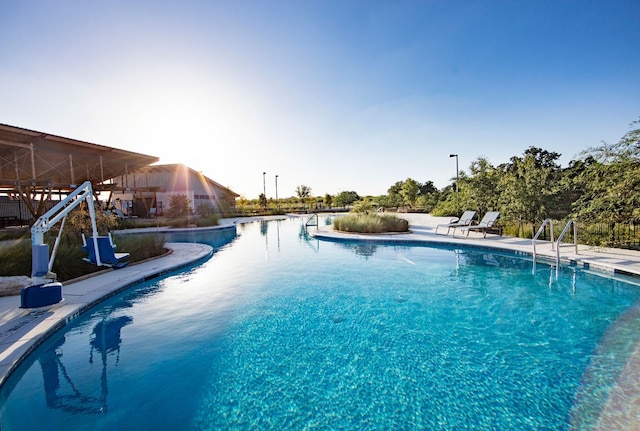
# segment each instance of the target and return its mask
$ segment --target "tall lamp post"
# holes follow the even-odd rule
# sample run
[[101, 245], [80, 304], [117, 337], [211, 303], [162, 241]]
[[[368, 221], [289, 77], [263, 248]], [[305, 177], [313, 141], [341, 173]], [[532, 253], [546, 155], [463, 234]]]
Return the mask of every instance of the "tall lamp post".
[[278, 177], [276, 174], [276, 207], [279, 211], [280, 209], [280, 201], [278, 199]]
[[278, 175], [275, 175], [275, 190], [276, 206], [279, 211], [278, 189]]
[[450, 158], [455, 157], [456, 161], [456, 216], [460, 215], [459, 214], [459, 177], [458, 158], [458, 154], [450, 154], [449, 156]]
[[266, 209], [267, 200], [266, 197], [266, 184], [265, 180], [266, 172], [263, 172], [263, 190], [264, 208]]

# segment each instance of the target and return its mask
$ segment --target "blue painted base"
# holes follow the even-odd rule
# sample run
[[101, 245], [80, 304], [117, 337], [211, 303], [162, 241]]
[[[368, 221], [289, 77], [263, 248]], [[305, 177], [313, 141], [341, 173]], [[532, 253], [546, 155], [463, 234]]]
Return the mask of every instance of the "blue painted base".
[[36, 286], [30, 286], [26, 287], [21, 290], [21, 308], [34, 308], [46, 306], [58, 303], [58, 302], [62, 301], [62, 284], [58, 282], [54, 282]]

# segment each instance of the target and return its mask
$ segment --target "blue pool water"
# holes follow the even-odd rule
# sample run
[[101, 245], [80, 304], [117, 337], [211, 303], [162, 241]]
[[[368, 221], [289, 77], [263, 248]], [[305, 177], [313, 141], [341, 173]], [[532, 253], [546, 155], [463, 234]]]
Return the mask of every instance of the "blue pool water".
[[[211, 232], [205, 240], [219, 248], [212, 258], [200, 265], [144, 283], [110, 299], [74, 321], [39, 347], [0, 390], [0, 427], [3, 431], [18, 430], [368, 430], [376, 429], [395, 430], [547, 430], [596, 429], [611, 405], [610, 401], [640, 339], [639, 287], [623, 280], [571, 268], [556, 270], [539, 263], [533, 272], [531, 259], [481, 250], [318, 241], [305, 235], [302, 218], [273, 222], [256, 222], [237, 226], [237, 235]], [[167, 240], [196, 240], [186, 237]]]

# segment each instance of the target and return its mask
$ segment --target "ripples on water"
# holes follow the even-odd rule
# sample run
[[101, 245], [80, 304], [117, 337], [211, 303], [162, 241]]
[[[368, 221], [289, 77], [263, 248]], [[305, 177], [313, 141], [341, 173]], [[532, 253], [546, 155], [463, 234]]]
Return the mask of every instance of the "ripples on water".
[[[219, 249], [208, 262], [156, 281], [145, 283], [108, 301], [80, 318], [37, 350], [2, 389], [2, 430], [57, 429], [91, 430], [154, 429], [339, 429], [450, 430], [455, 429], [536, 430], [593, 429], [607, 421], [625, 421], [610, 402], [621, 403], [619, 383], [629, 369], [640, 333], [637, 286], [570, 268], [562, 268], [557, 279], [553, 269], [539, 263], [533, 275], [531, 261], [510, 255], [448, 248], [414, 247], [317, 241], [306, 236], [302, 219], [239, 225], [236, 234], [212, 234], [204, 239]], [[167, 239], [184, 241], [203, 240], [186, 236]]]

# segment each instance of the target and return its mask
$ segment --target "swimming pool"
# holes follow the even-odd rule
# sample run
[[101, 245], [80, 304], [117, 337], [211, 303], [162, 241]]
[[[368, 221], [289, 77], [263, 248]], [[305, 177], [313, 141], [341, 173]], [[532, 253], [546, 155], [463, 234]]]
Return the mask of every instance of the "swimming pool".
[[0, 429], [97, 430], [341, 429], [448, 430], [456, 429], [537, 430], [603, 429], [607, 420], [615, 420], [622, 380], [634, 360], [634, 351], [640, 340], [639, 287], [621, 278], [603, 277], [588, 271], [562, 267], [559, 272], [539, 263], [533, 273], [530, 258], [475, 249], [319, 241], [306, 236], [302, 218], [239, 225], [237, 238], [217, 242], [219, 249], [207, 262], [138, 286], [112, 298], [78, 318], [39, 347], [8, 380], [0, 391]]

